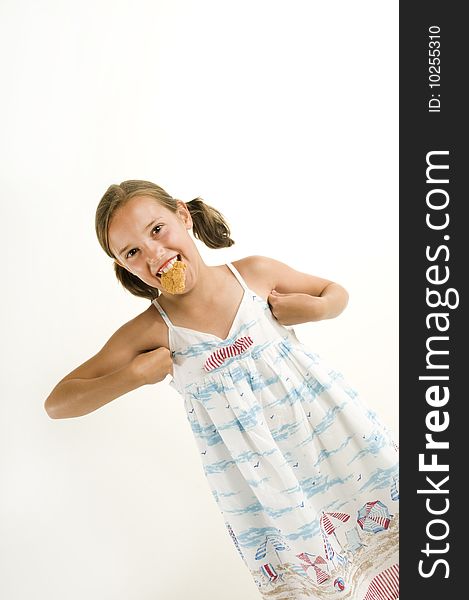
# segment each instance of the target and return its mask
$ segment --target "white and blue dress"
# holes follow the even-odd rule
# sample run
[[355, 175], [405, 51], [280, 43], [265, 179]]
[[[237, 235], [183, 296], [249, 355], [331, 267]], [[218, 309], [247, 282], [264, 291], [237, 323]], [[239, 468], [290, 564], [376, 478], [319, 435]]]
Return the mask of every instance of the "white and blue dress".
[[272, 314], [267, 302], [250, 289], [232, 263], [228, 267], [244, 289], [244, 294], [226, 340], [211, 334], [173, 325], [157, 300], [152, 301], [169, 328], [169, 344], [173, 359], [173, 378], [170, 385], [183, 396], [187, 415], [200, 452], [206, 477], [238, 553], [250, 570], [263, 598], [278, 600], [324, 599], [393, 600], [398, 599], [398, 533], [399, 529], [398, 488], [398, 447], [374, 412], [365, 407], [340, 373], [332, 369], [298, 340], [293, 329], [281, 325]]

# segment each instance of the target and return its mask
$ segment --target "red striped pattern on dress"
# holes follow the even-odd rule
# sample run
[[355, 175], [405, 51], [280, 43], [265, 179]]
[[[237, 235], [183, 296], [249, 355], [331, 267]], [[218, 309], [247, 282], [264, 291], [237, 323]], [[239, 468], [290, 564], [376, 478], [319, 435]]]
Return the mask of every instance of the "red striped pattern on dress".
[[369, 586], [364, 600], [398, 600], [399, 596], [399, 564], [394, 564], [373, 578]]
[[296, 555], [297, 557], [306, 562], [309, 566], [313, 566], [313, 564], [311, 561], [310, 556], [314, 556], [306, 553], [301, 553]]
[[271, 563], [267, 563], [261, 566], [261, 570], [271, 581], [275, 581], [278, 577], [278, 575], [275, 569]]
[[332, 522], [329, 517], [330, 516], [345, 523], [349, 520], [350, 516], [349, 514], [340, 512], [333, 512], [329, 513], [323, 513], [322, 518], [321, 516], [320, 522], [321, 526], [325, 532], [329, 535], [335, 531], [336, 527]]
[[372, 516], [371, 518], [373, 522], [374, 522], [380, 525], [386, 529], [388, 528], [390, 523], [390, 519], [386, 517], [378, 517]]
[[345, 523], [346, 522], [349, 520], [350, 516], [349, 514], [340, 512], [332, 512], [327, 514]]
[[316, 573], [317, 581], [320, 584], [330, 578], [329, 574], [324, 571], [320, 569], [315, 565], [313, 565], [313, 567]]
[[207, 358], [204, 364], [204, 369], [208, 372], [221, 366], [225, 361], [227, 359], [231, 357], [236, 356], [246, 351], [253, 343], [252, 337], [246, 336], [237, 339], [233, 344], [218, 349]]
[[335, 526], [333, 524], [327, 516], [328, 515], [323, 515], [320, 521], [322, 526], [324, 530], [328, 535], [332, 534], [335, 530]]

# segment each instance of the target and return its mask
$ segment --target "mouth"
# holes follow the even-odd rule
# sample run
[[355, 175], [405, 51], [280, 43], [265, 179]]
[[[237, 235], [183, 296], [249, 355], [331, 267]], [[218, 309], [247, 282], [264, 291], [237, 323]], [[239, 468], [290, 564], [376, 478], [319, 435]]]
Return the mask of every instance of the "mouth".
[[177, 254], [163, 264], [155, 275], [160, 279], [161, 279], [162, 274], [165, 273], [171, 269], [176, 261], [181, 261], [181, 255]]

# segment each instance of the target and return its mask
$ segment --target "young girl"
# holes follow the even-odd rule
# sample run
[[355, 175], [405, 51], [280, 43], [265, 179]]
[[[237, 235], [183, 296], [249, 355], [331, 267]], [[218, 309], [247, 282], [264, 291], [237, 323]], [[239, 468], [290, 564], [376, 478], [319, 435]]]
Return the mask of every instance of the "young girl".
[[199, 198], [184, 204], [151, 182], [133, 180], [110, 186], [99, 203], [96, 215], [96, 231], [101, 246], [113, 260], [117, 279], [133, 294], [152, 300], [149, 308], [116, 331], [99, 352], [60, 381], [46, 400], [45, 408], [52, 419], [81, 416], [144, 384], [154, 384], [172, 375], [171, 385], [183, 396], [188, 419], [199, 448], [208, 481], [232, 539], [264, 598], [279, 600], [299, 600], [309, 598], [398, 599], [398, 452], [385, 427], [360, 402], [355, 391], [333, 370], [299, 341], [290, 325], [336, 317], [347, 306], [347, 292], [337, 283], [297, 271], [280, 262], [263, 256], [251, 256], [223, 265], [205, 265], [189, 232], [212, 249], [231, 246], [230, 230], [222, 215]]

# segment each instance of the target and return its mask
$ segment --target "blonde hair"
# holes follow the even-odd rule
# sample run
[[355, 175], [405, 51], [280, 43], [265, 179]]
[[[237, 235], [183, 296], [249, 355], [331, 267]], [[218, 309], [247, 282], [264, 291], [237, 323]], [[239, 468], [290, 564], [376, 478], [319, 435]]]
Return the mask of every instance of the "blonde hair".
[[[111, 184], [98, 204], [95, 220], [95, 228], [99, 243], [108, 256], [116, 260], [109, 243], [109, 226], [116, 211], [123, 206], [132, 198], [136, 196], [149, 196], [174, 213], [177, 211], [177, 200], [172, 197], [161, 187], [151, 182], [142, 180], [128, 180], [118, 184]], [[198, 197], [186, 203], [191, 215], [193, 223], [193, 235], [210, 248], [220, 248], [233, 246], [234, 242], [230, 236], [230, 229], [222, 214], [214, 208], [206, 204], [202, 198]], [[123, 286], [134, 295], [152, 300], [159, 296], [159, 290], [147, 284], [114, 261], [114, 268], [117, 279]]]

